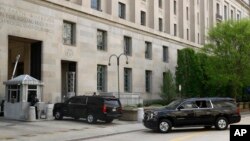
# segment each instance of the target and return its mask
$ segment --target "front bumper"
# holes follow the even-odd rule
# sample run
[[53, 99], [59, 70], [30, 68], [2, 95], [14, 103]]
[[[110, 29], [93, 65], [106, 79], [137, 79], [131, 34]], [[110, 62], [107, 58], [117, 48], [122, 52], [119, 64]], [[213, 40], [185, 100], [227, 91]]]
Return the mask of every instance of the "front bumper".
[[153, 130], [158, 130], [158, 121], [153, 119], [151, 120], [149, 120], [143, 119], [143, 123], [145, 127]]

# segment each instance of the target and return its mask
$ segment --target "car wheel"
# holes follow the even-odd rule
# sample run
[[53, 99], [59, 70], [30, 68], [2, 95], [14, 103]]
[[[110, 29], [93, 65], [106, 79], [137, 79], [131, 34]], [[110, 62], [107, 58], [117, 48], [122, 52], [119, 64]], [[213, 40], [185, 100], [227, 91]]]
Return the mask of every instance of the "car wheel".
[[96, 119], [94, 115], [92, 114], [88, 114], [87, 117], [87, 122], [90, 123], [95, 123], [96, 121]]
[[106, 123], [110, 123], [114, 120], [112, 119], [106, 119], [105, 121]]
[[55, 119], [58, 120], [62, 120], [63, 118], [63, 116], [61, 112], [60, 111], [56, 111], [55, 114]]
[[224, 130], [228, 128], [228, 122], [226, 118], [224, 117], [221, 117], [217, 118], [215, 125], [216, 129], [220, 130]]
[[162, 133], [166, 133], [170, 131], [172, 127], [172, 125], [171, 121], [167, 120], [168, 119], [164, 119], [160, 121], [158, 126], [158, 130]]

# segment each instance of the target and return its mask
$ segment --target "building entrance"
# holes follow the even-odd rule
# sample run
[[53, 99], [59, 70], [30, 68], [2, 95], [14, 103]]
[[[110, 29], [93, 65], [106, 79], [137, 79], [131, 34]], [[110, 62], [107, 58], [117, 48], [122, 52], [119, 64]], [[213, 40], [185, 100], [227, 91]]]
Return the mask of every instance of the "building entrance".
[[8, 79], [11, 79], [13, 70], [14, 70], [16, 59], [16, 58], [19, 54], [20, 56], [16, 69], [16, 72], [14, 77], [23, 74], [27, 74], [39, 80], [41, 80], [41, 70], [42, 50], [42, 42], [37, 40], [30, 39], [13, 36], [8, 36]]
[[61, 61], [61, 73], [62, 77], [61, 75], [62, 81], [61, 79], [62, 84], [61, 89], [62, 87], [62, 93], [61, 98], [62, 96], [62, 101], [64, 101], [71, 97], [76, 95], [76, 62], [66, 61]]

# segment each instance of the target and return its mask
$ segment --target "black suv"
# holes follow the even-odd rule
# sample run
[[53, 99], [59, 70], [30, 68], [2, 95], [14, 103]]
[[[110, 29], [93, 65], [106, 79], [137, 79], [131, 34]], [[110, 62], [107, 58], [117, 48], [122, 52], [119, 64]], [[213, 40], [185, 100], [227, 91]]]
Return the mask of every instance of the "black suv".
[[53, 112], [53, 116], [58, 120], [62, 119], [64, 116], [68, 117], [72, 117], [76, 119], [82, 118], [86, 118], [88, 123], [95, 123], [98, 119], [101, 120], [105, 121], [106, 123], [110, 123], [116, 118], [120, 117], [122, 113], [122, 108], [119, 99], [115, 98], [116, 97], [100, 96], [74, 96], [69, 99], [63, 103], [56, 103], [54, 106]]
[[190, 98], [192, 99], [177, 100], [172, 102], [164, 108], [162, 109], [147, 111], [145, 112], [143, 122], [145, 127], [164, 133], [166, 133], [170, 131], [172, 127], [193, 126], [203, 126], [206, 128], [210, 128], [214, 126], [219, 130], [226, 130], [229, 124], [234, 123], [240, 122], [241, 118], [239, 110], [233, 98]]

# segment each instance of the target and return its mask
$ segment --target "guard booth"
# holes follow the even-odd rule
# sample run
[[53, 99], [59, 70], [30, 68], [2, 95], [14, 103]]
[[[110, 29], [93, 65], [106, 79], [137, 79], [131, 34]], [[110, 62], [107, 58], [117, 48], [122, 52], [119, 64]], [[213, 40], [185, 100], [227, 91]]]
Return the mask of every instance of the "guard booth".
[[[36, 95], [39, 101], [38, 108], [39, 112], [43, 109], [44, 105], [41, 98], [42, 98], [42, 89], [43, 83], [36, 79], [28, 75], [20, 75], [10, 80], [3, 82], [6, 86], [5, 93], [5, 100], [4, 113], [4, 117], [9, 119], [24, 120], [30, 120], [30, 109], [35, 107], [31, 107], [30, 104], [31, 97], [35, 96]], [[33, 114], [35, 114], [34, 111]], [[31, 115], [34, 116], [36, 115]]]

